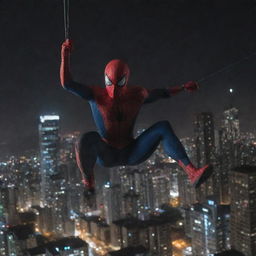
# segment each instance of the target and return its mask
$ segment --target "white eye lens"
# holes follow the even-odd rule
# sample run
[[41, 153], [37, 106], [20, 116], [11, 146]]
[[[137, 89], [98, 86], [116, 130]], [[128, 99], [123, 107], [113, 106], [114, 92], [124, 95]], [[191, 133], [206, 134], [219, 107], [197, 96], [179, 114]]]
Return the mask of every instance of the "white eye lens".
[[124, 85], [126, 81], [126, 77], [124, 76], [118, 83], [119, 86], [124, 86]]
[[112, 85], [112, 83], [108, 77], [109, 76], [105, 75], [105, 85], [108, 86]]

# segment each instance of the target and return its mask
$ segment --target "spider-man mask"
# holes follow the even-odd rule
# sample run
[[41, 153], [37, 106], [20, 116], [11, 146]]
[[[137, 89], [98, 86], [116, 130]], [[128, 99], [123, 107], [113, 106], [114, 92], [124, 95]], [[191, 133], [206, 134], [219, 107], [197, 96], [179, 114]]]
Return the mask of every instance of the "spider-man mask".
[[106, 65], [105, 72], [105, 83], [108, 94], [110, 98], [118, 97], [126, 88], [129, 76], [129, 68], [127, 64], [120, 60], [112, 60]]

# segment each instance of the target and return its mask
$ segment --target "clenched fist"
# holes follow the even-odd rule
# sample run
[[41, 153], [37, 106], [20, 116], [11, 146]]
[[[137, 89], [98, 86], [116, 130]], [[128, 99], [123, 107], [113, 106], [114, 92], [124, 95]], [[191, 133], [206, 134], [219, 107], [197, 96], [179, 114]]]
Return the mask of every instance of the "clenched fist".
[[184, 89], [190, 92], [197, 91], [195, 90], [199, 89], [199, 85], [198, 83], [193, 81], [190, 81], [188, 82], [183, 85]]

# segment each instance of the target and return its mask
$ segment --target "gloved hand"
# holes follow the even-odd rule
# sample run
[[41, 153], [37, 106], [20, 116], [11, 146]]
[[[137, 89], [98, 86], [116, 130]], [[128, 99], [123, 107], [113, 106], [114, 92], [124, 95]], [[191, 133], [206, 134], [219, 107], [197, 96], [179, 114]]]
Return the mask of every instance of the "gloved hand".
[[190, 81], [188, 82], [183, 85], [184, 89], [190, 92], [197, 91], [195, 90], [199, 89], [199, 85], [198, 83], [193, 81]]
[[70, 56], [70, 54], [73, 48], [73, 44], [71, 40], [70, 39], [66, 39], [62, 44], [61, 55], [62, 57], [66, 57]]

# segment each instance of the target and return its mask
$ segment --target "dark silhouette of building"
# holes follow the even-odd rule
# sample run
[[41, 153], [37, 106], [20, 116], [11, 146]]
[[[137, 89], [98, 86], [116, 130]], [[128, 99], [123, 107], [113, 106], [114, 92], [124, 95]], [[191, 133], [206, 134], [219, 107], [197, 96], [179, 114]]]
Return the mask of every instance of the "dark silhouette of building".
[[243, 253], [247, 256], [256, 256], [256, 166], [241, 166], [234, 169], [231, 173], [231, 248], [235, 249]]

